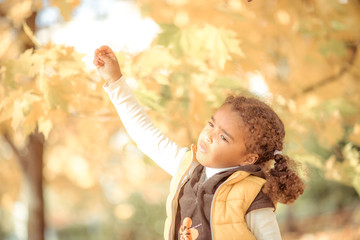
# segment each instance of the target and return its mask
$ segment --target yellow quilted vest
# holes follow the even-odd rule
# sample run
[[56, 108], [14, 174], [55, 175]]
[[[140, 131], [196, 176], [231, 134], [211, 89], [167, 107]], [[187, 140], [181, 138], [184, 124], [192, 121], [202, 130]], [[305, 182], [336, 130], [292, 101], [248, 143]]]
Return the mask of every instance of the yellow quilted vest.
[[[237, 171], [230, 176], [224, 183], [220, 185], [214, 195], [212, 203], [210, 220], [213, 240], [229, 240], [227, 239], [255, 240], [254, 236], [249, 229], [245, 220], [245, 215], [247, 210], [261, 189], [266, 180], [249, 174], [248, 172], [241, 171]], [[174, 233], [175, 217], [178, 201], [178, 195], [181, 188], [186, 179], [190, 176], [192, 172], [198, 164], [196, 161], [196, 151], [194, 146], [192, 146], [192, 151], [187, 152], [183, 158], [179, 170], [170, 183], [170, 192], [168, 197], [166, 206], [167, 218], [165, 222], [164, 235], [164, 239], [168, 240], [172, 240]]]

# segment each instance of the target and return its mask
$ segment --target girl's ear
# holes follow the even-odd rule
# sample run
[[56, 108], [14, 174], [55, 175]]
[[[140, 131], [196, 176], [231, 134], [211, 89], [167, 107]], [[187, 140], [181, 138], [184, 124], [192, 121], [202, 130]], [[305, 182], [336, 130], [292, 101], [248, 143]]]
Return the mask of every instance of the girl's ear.
[[242, 165], [248, 165], [256, 163], [256, 162], [258, 159], [258, 154], [247, 154], [245, 158], [245, 160]]

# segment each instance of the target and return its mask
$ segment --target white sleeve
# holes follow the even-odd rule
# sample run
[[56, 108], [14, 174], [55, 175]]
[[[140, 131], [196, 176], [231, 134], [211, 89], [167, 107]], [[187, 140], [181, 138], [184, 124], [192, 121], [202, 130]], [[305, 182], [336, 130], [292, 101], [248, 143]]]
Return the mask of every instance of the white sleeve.
[[131, 139], [136, 143], [138, 148], [158, 164], [162, 168], [171, 175], [175, 175], [183, 155], [189, 148], [182, 148], [165, 136], [164, 136], [160, 130], [153, 125], [143, 108], [140, 105], [135, 98], [126, 82], [125, 78], [121, 77], [120, 79], [111, 84], [105, 84], [104, 89], [108, 94], [117, 111], [124, 126]]
[[257, 240], [282, 240], [279, 227], [276, 219], [276, 215], [272, 208], [262, 208], [264, 209], [260, 209], [249, 212], [245, 217], [246, 217], [247, 224], [250, 230], [254, 235]]

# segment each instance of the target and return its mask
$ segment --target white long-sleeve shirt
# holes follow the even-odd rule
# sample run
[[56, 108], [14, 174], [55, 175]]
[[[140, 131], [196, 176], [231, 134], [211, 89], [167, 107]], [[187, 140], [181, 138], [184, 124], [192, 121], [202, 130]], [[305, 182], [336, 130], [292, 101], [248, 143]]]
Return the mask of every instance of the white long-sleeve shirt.
[[[159, 129], [154, 126], [144, 110], [137, 101], [128, 86], [124, 77], [110, 84], [105, 84], [104, 87], [116, 109], [125, 128], [130, 137], [137, 145], [140, 150], [154, 161], [169, 174], [173, 176], [177, 171], [183, 156], [189, 149], [185, 147], [181, 147], [164, 135]], [[245, 216], [249, 228], [257, 240], [281, 240], [280, 232], [275, 213], [271, 207], [252, 211]], [[206, 178], [209, 178], [213, 175], [225, 169], [206, 168]]]

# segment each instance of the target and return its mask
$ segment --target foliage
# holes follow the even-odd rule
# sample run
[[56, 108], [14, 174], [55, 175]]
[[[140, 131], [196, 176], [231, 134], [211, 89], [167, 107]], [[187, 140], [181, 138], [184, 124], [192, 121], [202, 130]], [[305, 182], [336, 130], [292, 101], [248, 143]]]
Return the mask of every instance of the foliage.
[[[352, 186], [360, 193], [360, 162], [359, 158], [360, 136], [360, 99], [358, 82], [360, 61], [358, 54], [360, 35], [358, 26], [360, 5], [358, 1], [339, 2], [313, 1], [269, 1], [265, 3], [261, 1], [246, 2], [237, 0], [221, 1], [189, 1], [185, 0], [161, 1], [139, 0], [144, 12], [162, 24], [162, 31], [153, 47], [139, 55], [133, 65], [142, 69], [152, 51], [160, 51], [169, 52], [170, 56], [156, 59], [156, 66], [152, 66], [152, 72], [147, 68], [145, 76], [134, 72], [130, 73], [143, 84], [146, 90], [154, 81], [160, 85], [155, 91], [165, 97], [161, 103], [169, 106], [162, 115], [170, 116], [176, 124], [184, 120], [180, 116], [187, 116], [187, 121], [191, 122], [190, 132], [198, 132], [202, 122], [210, 113], [206, 109], [219, 105], [230, 88], [243, 95], [251, 89], [252, 76], [261, 74], [271, 93], [259, 97], [268, 102], [276, 109], [284, 121], [288, 132], [286, 153], [298, 160], [316, 167], [324, 171], [327, 178]], [[173, 108], [173, 102], [180, 103], [183, 108]], [[189, 140], [195, 140], [197, 134], [189, 135]], [[163, 81], [165, 74], [167, 81]], [[169, 61], [172, 56], [175, 60]]]
[[[285, 153], [322, 173], [321, 177], [347, 185], [346, 189], [353, 188], [360, 194], [360, 89], [359, 80], [360, 72], [359, 43], [360, 2], [355, 0], [343, 1], [281, 1], [203, 0], [194, 1], [182, 0], [137, 0], [145, 15], [151, 16], [161, 26], [162, 31], [154, 41], [151, 47], [135, 56], [122, 52], [117, 54], [124, 76], [138, 80], [134, 91], [139, 101], [144, 104], [156, 125], [181, 145], [188, 146], [195, 141], [204, 123], [229, 93], [254, 95], [270, 104], [279, 113], [287, 128]], [[113, 139], [124, 139], [119, 121], [111, 104], [101, 88], [103, 82], [85, 68], [81, 55], [71, 47], [51, 44], [40, 46], [27, 26], [29, 18], [43, 7], [40, 0], [5, 0], [0, 3], [1, 20], [0, 25], [0, 100], [0, 134], [10, 134], [16, 145], [21, 146], [25, 144], [27, 136], [37, 128], [46, 138], [44, 177], [49, 186], [46, 192], [49, 202], [51, 224], [60, 228], [65, 224], [55, 215], [81, 222], [106, 210], [96, 204], [110, 202], [109, 211], [116, 215], [116, 207], [127, 206], [125, 196], [133, 195], [136, 190], [143, 193], [131, 203], [138, 208], [145, 201], [159, 203], [165, 198], [167, 177], [159, 170], [154, 170], [134, 148], [128, 139], [119, 147], [112, 144]], [[1, 206], [9, 212], [13, 203], [19, 196], [21, 179], [18, 167], [10, 161], [15, 157], [4, 138], [0, 138], [0, 180], [17, 187], [11, 189], [5, 184], [0, 187]], [[50, 4], [59, 8], [65, 20], [70, 19], [72, 12], [81, 1], [69, 1], [51, 0]], [[260, 80], [266, 84], [262, 95], [254, 89], [254, 84]], [[138, 217], [139, 212], [124, 219], [132, 223], [143, 224]], [[74, 208], [63, 206], [84, 206], [71, 215]], [[30, 42], [38, 46], [34, 49], [26, 49]], [[84, 196], [89, 196], [88, 204], [84, 204]], [[66, 194], [66, 199], [59, 198], [59, 193]], [[157, 234], [157, 227], [153, 226], [152, 234]], [[144, 180], [151, 177], [152, 184]], [[319, 189], [325, 186], [321, 182]]]

